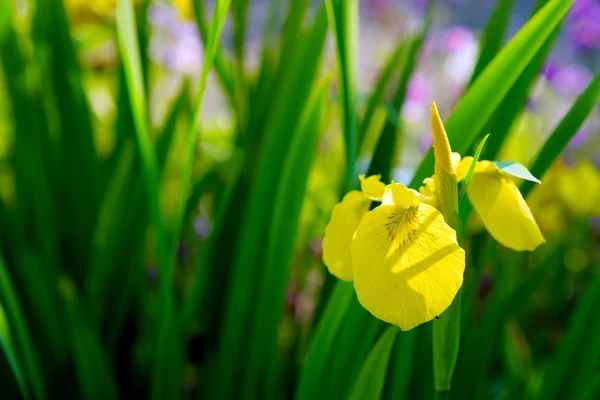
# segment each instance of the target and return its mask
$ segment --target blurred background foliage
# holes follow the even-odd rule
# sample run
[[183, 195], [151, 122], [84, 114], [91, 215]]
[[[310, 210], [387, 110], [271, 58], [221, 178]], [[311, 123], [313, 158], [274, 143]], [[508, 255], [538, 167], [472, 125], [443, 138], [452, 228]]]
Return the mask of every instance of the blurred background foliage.
[[2, 398], [426, 398], [434, 398], [430, 323], [404, 333], [385, 326], [360, 307], [349, 283], [335, 283], [321, 262], [321, 238], [334, 204], [366, 171], [415, 187], [432, 172], [425, 156], [431, 145], [428, 119], [430, 102], [437, 101], [453, 146], [470, 155], [482, 136], [492, 133], [481, 158], [524, 163], [544, 183], [520, 185], [548, 242], [533, 253], [516, 254], [498, 245], [486, 234], [466, 203], [460, 214], [466, 224], [467, 267], [462, 292], [463, 323], [460, 350], [451, 399], [487, 398], [600, 399], [600, 323], [595, 307], [600, 301], [600, 108], [600, 0], [438, 0], [434, 6], [423, 0], [282, 1], [100, 0], [0, 0], [0, 393]]

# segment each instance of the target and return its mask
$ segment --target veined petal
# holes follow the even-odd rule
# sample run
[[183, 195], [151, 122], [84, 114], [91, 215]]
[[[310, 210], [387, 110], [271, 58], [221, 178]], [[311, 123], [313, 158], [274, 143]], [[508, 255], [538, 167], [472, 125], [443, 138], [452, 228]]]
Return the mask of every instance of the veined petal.
[[352, 281], [353, 277], [351, 250], [351, 245], [353, 236], [361, 220], [370, 207], [371, 202], [361, 191], [352, 191], [345, 195], [342, 201], [335, 206], [332, 212], [331, 218], [325, 230], [325, 234], [322, 242], [323, 260], [330, 273], [342, 280], [348, 281]]
[[418, 205], [420, 197], [419, 193], [412, 189], [410, 189], [401, 184], [392, 181], [391, 184], [386, 186], [382, 201], [384, 205], [396, 205], [400, 206], [404, 208], [414, 207]]
[[398, 326], [403, 330], [407, 330], [432, 319], [441, 314], [451, 303], [462, 284], [465, 261], [465, 252], [458, 245], [455, 231], [446, 224], [440, 212], [428, 204], [419, 203], [414, 207], [404, 207], [396, 205], [382, 205], [365, 214], [356, 232], [352, 245], [352, 257], [354, 273], [354, 284], [360, 303], [377, 318]]
[[518, 251], [533, 250], [545, 241], [535, 220], [527, 204], [512, 179], [500, 171], [496, 165], [488, 161], [480, 161], [477, 165], [467, 190], [467, 194], [475, 210], [482, 221], [485, 227], [495, 240], [507, 247]]
[[372, 175], [366, 178], [364, 174], [360, 174], [359, 177], [361, 184], [361, 189], [363, 194], [370, 199], [376, 201], [381, 201], [384, 194], [385, 188], [385, 184], [380, 181], [382, 175]]

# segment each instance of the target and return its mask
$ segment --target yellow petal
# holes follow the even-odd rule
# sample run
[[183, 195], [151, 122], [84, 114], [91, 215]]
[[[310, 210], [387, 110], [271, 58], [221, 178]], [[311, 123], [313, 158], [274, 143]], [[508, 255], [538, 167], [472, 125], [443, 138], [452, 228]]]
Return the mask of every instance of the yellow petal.
[[189, 20], [193, 19], [194, 14], [193, 13], [193, 4], [191, 0], [173, 0], [174, 3], [179, 12], [181, 17], [185, 20]]
[[465, 179], [466, 176], [470, 168], [473, 161], [473, 157], [469, 156], [468, 156], [458, 160], [460, 161], [455, 164], [456, 165], [457, 181], [459, 182]]
[[[579, 217], [586, 217], [597, 216], [600, 211], [600, 172], [596, 169], [594, 165], [587, 161], [581, 161], [573, 168], [565, 168], [560, 175], [557, 188], [558, 194], [570, 212]], [[585, 191], [584, 195], [581, 190]]]
[[462, 283], [465, 261], [465, 252], [458, 245], [455, 231], [446, 224], [440, 212], [428, 204], [420, 203], [415, 207], [408, 208], [395, 205], [382, 205], [365, 214], [356, 232], [352, 245], [352, 257], [354, 273], [354, 284], [360, 304], [377, 318], [398, 326], [403, 330], [407, 330], [432, 319], [439, 315], [450, 305]]
[[418, 205], [419, 201], [419, 194], [414, 190], [408, 188], [401, 184], [392, 181], [391, 184], [386, 186], [382, 201], [384, 205], [398, 205], [404, 208], [413, 207]]
[[434, 153], [437, 166], [438, 165], [442, 168], [444, 172], [450, 175], [454, 175], [456, 174], [452, 158], [453, 158], [449, 142], [435, 103], [432, 103], [430, 121], [431, 121]]
[[385, 190], [385, 184], [380, 181], [382, 175], [373, 175], [366, 178], [364, 174], [360, 174], [359, 177], [361, 184], [361, 189], [363, 194], [370, 199], [376, 201], [381, 201]]
[[481, 161], [477, 165], [467, 190], [468, 197], [487, 230], [495, 240], [507, 247], [518, 251], [533, 250], [545, 241], [535, 220], [527, 204], [512, 179], [498, 169], [491, 161]]
[[353, 277], [351, 250], [351, 246], [352, 238], [362, 218], [369, 209], [371, 201], [365, 197], [361, 191], [352, 191], [345, 195], [342, 201], [335, 206], [332, 212], [331, 218], [325, 230], [325, 234], [322, 242], [323, 260], [331, 274], [345, 281], [352, 281]]

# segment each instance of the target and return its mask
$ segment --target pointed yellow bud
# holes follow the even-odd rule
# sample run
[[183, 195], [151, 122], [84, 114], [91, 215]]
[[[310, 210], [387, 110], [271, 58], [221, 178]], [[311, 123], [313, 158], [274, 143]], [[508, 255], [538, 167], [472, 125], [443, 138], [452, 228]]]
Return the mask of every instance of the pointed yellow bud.
[[455, 167], [453, 161], [451, 148], [442, 122], [437, 109], [435, 102], [433, 102], [431, 108], [431, 122], [433, 141], [434, 152], [436, 161], [436, 168], [438, 164], [447, 174], [456, 175]]

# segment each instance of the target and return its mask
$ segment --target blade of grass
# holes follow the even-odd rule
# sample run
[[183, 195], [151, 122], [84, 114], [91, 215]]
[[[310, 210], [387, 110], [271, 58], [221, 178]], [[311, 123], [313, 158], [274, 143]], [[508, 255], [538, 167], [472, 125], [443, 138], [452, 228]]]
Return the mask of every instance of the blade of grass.
[[398, 399], [407, 398], [408, 389], [413, 369], [413, 361], [415, 357], [418, 334], [418, 330], [405, 331], [401, 333], [395, 342], [391, 357], [388, 376], [386, 383], [385, 398], [394, 399]]
[[305, 400], [317, 398], [319, 394], [319, 381], [325, 373], [325, 366], [328, 355], [342, 324], [344, 318], [354, 296], [354, 289], [352, 283], [340, 282], [335, 286], [331, 295], [328, 300], [326, 308], [322, 315], [321, 320], [316, 326], [316, 330], [307, 354], [301, 367], [297, 390], [294, 397], [299, 400]]
[[[483, 131], [493, 133], [488, 144], [486, 151], [484, 152], [483, 159], [494, 160], [497, 156], [506, 138], [510, 133], [513, 122], [517, 119], [519, 114], [525, 107], [529, 93], [539, 75], [542, 66], [555, 43], [561, 30], [562, 22], [554, 30], [515, 83], [487, 124]], [[532, 17], [537, 13], [542, 6], [547, 3], [547, 0], [542, 0], [537, 2], [533, 10]]]
[[0, 302], [3, 306], [7, 316], [15, 346], [18, 350], [19, 363], [22, 367], [32, 394], [37, 399], [47, 399], [45, 384], [36, 351], [33, 344], [15, 289], [4, 263], [3, 257], [0, 253]]
[[58, 292], [62, 295], [63, 303], [66, 309], [68, 329], [74, 364], [74, 368], [80, 384], [80, 396], [88, 399], [92, 398], [115, 399], [119, 397], [118, 386], [104, 348], [80, 306], [75, 287], [67, 278], [61, 278], [58, 284]]
[[[573, 0], [553, 0], [541, 9], [513, 38], [498, 54], [489, 64], [461, 99], [445, 125], [449, 140], [453, 150], [462, 154], [469, 148], [490, 117], [538, 51], [561, 22], [571, 5]], [[413, 177], [411, 187], [416, 187], [428, 176], [432, 175], [434, 163], [433, 153], [430, 149]]]
[[358, 0], [326, 0], [329, 23], [333, 29], [336, 40], [337, 58], [337, 71], [343, 115], [342, 124], [345, 147], [346, 169], [345, 187], [349, 186], [354, 174], [354, 166], [358, 151], [356, 100], [356, 76], [358, 40]]
[[399, 330], [396, 326], [389, 326], [375, 345], [365, 363], [355, 384], [349, 397], [351, 400], [368, 398], [373, 399], [378, 399], [382, 397], [389, 361], [392, 351], [393, 345]]
[[5, 392], [10, 396], [18, 396], [14, 391], [20, 391], [20, 395], [26, 398], [31, 398], [20, 363], [17, 356], [17, 350], [14, 346], [14, 341], [11, 336], [10, 327], [2, 304], [0, 301], [0, 382]]
[[[577, 99], [569, 111], [554, 130], [537, 155], [534, 162], [529, 170], [533, 175], [541, 178], [550, 166], [566, 147], [569, 142], [577, 132], [585, 120], [597, 104], [600, 99], [600, 73], [597, 73], [591, 83]], [[520, 185], [520, 190], [524, 197], [528, 195], [532, 188], [534, 183], [529, 181], [525, 181]]]
[[[177, 396], [179, 392], [179, 383], [173, 360], [176, 356], [174, 340], [179, 336], [172, 331], [176, 329], [174, 321], [174, 301], [172, 275], [173, 277], [173, 259], [169, 256], [168, 242], [161, 215], [159, 200], [159, 178], [156, 157], [150, 141], [149, 125], [147, 103], [142, 74], [138, 38], [133, 7], [131, 0], [119, 0], [116, 11], [117, 33], [118, 43], [125, 69], [125, 73], [133, 115], [138, 151], [141, 157], [150, 215], [155, 234], [159, 267], [159, 299], [161, 306], [161, 317], [157, 342], [155, 349], [154, 365], [152, 385], [152, 398], [160, 398], [167, 396]], [[171, 367], [165, 371], [167, 366]]]
[[[234, 95], [234, 86], [235, 82], [231, 71], [232, 69], [230, 65], [231, 63], [225, 56], [221, 48], [217, 47], [214, 59], [214, 66], [215, 72], [228, 99], [233, 103]], [[193, 1], [195, 20], [203, 43], [209, 43], [209, 28], [206, 21], [206, 13], [204, 1]]]
[[480, 53], [469, 83], [470, 86], [477, 78], [489, 63], [500, 50], [502, 46], [510, 21], [511, 13], [513, 6], [514, 0], [500, 0], [497, 4], [486, 26], [480, 41]]
[[371, 349], [385, 328], [385, 324], [381, 322], [373, 323], [373, 316], [363, 308], [354, 295], [341, 327], [330, 350], [325, 368], [327, 373], [322, 376], [319, 385], [318, 392], [325, 398], [347, 398], [350, 394], [353, 387], [347, 383], [356, 381]]
[[408, 51], [410, 41], [406, 39], [401, 41], [386, 63], [368, 100], [360, 125], [358, 137], [358, 149], [361, 149], [371, 124], [373, 118], [378, 107], [382, 105], [384, 98], [385, 91], [394, 75], [395, 69], [403, 70], [399, 67], [400, 63], [406, 55]]
[[92, 123], [86, 95], [83, 85], [82, 75], [78, 66], [63, 0], [49, 0], [37, 3], [33, 17], [33, 34], [35, 59], [41, 75], [40, 82], [46, 106], [51, 110], [48, 114], [49, 120], [56, 124], [59, 136], [61, 171], [66, 186], [60, 193], [63, 206], [60, 227], [64, 230], [70, 244], [69, 263], [65, 264], [78, 283], [82, 283], [86, 271], [81, 267], [87, 265], [87, 258], [92, 240], [92, 233], [89, 227], [94, 225], [102, 190], [100, 168], [94, 145]]
[[279, 376], [277, 355], [278, 329], [280, 325], [296, 242], [301, 212], [311, 166], [317, 147], [317, 142], [321, 129], [321, 116], [324, 112], [329, 88], [329, 79], [325, 79], [316, 89], [310, 100], [298, 127], [293, 135], [294, 138], [284, 164], [282, 175], [275, 197], [273, 212], [268, 233], [266, 255], [263, 268], [264, 277], [259, 283], [255, 317], [252, 322], [247, 341], [249, 349], [247, 357], [245, 374], [241, 382], [241, 392], [247, 398], [256, 398], [267, 399], [276, 398], [276, 381]]
[[[396, 161], [394, 155], [397, 151], [399, 138], [401, 134], [394, 120], [388, 116], [376, 146], [369, 166], [367, 175], [381, 174], [382, 181], [387, 182], [391, 180], [391, 171]], [[425, 28], [412, 38], [408, 39], [408, 49], [403, 61], [399, 83], [390, 105], [393, 115], [397, 115], [401, 112], [410, 78], [415, 68], [418, 57], [420, 53], [431, 22], [433, 17], [434, 6], [430, 6], [427, 17]]]
[[[558, 351], [552, 363], [545, 373], [538, 398], [551, 400], [557, 398], [563, 398], [573, 391], [581, 388], [571, 386], [579, 381], [570, 379], [580, 374], [587, 377], [596, 373], [597, 359], [593, 366], [591, 371], [585, 369], [581, 366], [587, 366], [587, 362], [580, 364], [581, 358], [586, 354], [588, 346], [599, 341], [596, 334], [599, 320], [595, 317], [597, 305], [600, 301], [600, 275], [596, 275], [589, 285], [579, 301], [571, 319]], [[598, 355], [599, 346], [595, 346], [595, 355]], [[592, 320], [597, 329], [595, 329], [589, 325]]]
[[230, 281], [225, 310], [220, 348], [220, 362], [219, 385], [221, 396], [228, 398], [233, 386], [238, 365], [237, 361], [241, 356], [243, 339], [238, 333], [245, 330], [250, 320], [248, 305], [253, 297], [252, 293], [254, 289], [248, 282], [262, 279], [260, 267], [264, 249], [260, 246], [268, 219], [271, 214], [270, 202], [281, 175], [281, 166], [289, 148], [292, 137], [287, 133], [290, 126], [296, 125], [304, 108], [315, 78], [323, 49], [327, 27], [326, 11], [321, 6], [311, 29], [299, 43], [303, 43], [290, 63], [291, 69], [279, 88], [280, 92], [275, 100], [275, 107], [264, 137], [265, 142], [261, 152], [257, 172], [254, 178], [241, 229]]
[[178, 211], [174, 224], [174, 241], [172, 249], [173, 257], [177, 247], [177, 241], [180, 235], [184, 222], [183, 220], [185, 213], [191, 176], [191, 169], [197, 145], [198, 122], [200, 117], [203, 97], [205, 91], [209, 73], [212, 68], [221, 35], [231, 0], [218, 0], [215, 5], [213, 19], [211, 25], [198, 86], [196, 93], [196, 100], [194, 105], [191, 119], [189, 122], [189, 128], [186, 136], [183, 159], [183, 166], [179, 199]]

